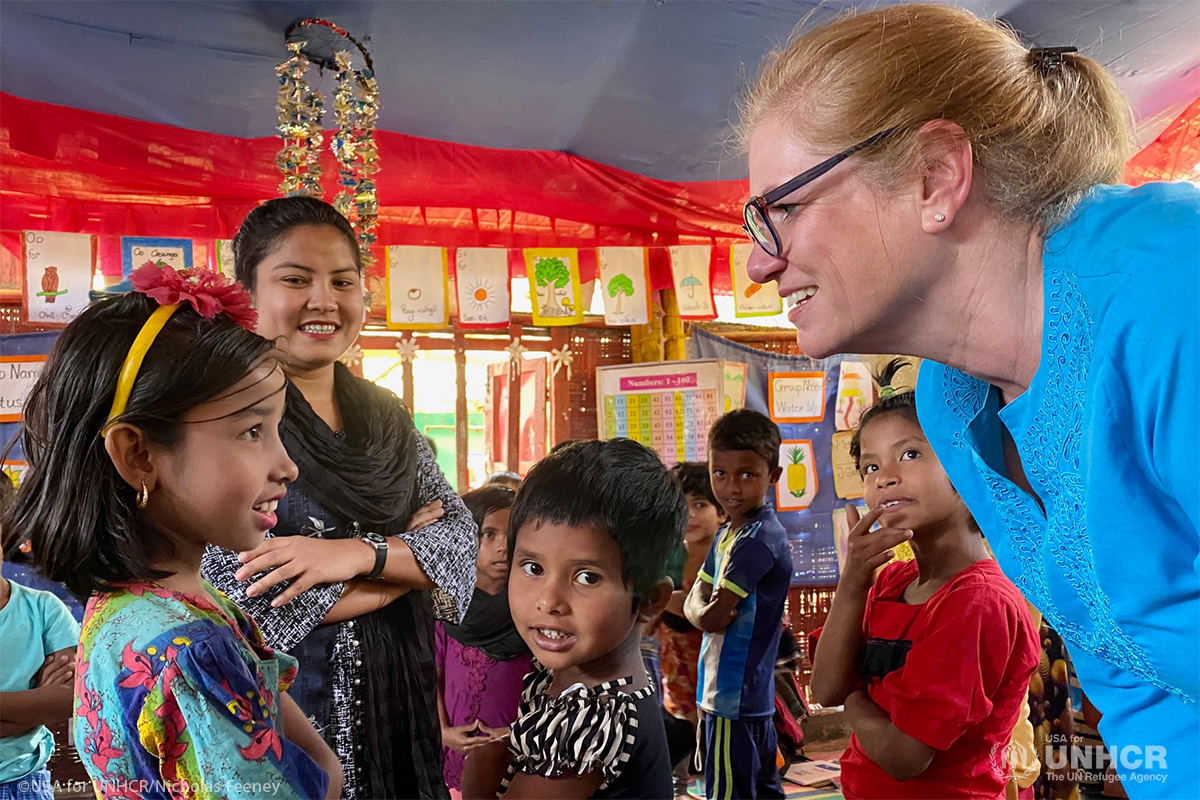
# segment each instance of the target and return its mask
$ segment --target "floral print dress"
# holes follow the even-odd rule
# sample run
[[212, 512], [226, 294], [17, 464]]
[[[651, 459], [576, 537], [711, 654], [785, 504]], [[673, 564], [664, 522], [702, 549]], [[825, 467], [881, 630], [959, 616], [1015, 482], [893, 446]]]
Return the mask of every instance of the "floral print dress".
[[328, 776], [306, 753], [283, 736], [279, 696], [296, 679], [295, 659], [267, 648], [256, 625], [233, 604], [206, 584], [208, 594], [201, 596], [174, 592], [150, 582], [137, 582], [92, 597], [86, 608], [79, 647], [75, 691], [74, 739], [99, 798], [215, 798], [254, 797], [321, 798], [327, 791]]

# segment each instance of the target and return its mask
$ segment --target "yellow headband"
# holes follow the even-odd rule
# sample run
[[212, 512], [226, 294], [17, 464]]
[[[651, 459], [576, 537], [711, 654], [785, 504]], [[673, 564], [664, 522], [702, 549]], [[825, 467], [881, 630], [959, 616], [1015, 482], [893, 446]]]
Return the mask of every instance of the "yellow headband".
[[101, 431], [102, 437], [106, 436], [115, 419], [125, 411], [135, 381], [145, 356], [159, 333], [176, 310], [180, 307], [179, 303], [161, 306], [154, 311], [144, 324], [130, 348], [121, 368], [113, 401], [106, 424]]

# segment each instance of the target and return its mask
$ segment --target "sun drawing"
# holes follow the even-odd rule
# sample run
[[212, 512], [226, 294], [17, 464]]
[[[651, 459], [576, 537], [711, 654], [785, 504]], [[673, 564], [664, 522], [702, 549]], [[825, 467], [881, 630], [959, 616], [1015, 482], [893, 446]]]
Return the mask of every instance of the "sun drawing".
[[493, 298], [493, 287], [490, 281], [478, 279], [467, 286], [468, 292], [468, 299], [476, 308], [480, 310], [489, 305]]

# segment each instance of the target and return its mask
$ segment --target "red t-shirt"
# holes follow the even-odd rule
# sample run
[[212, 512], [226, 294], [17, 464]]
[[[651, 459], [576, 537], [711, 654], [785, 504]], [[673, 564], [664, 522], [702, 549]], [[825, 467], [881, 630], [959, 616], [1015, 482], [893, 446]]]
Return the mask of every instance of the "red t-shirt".
[[899, 730], [938, 751], [924, 773], [904, 783], [893, 779], [867, 756], [855, 735], [841, 759], [843, 790], [845, 798], [1003, 798], [1010, 771], [1005, 755], [1039, 655], [1039, 641], [1024, 600], [993, 560], [980, 560], [955, 576], [922, 605], [904, 603], [903, 591], [918, 575], [916, 562], [896, 562], [885, 568], [869, 593], [865, 613], [867, 693]]

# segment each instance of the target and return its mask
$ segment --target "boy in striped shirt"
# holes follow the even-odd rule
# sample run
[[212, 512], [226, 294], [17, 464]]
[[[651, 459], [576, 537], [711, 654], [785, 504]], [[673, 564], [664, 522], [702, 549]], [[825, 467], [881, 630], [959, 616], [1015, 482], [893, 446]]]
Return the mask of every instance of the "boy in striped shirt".
[[718, 533], [685, 605], [686, 617], [704, 633], [699, 669], [698, 702], [703, 716], [706, 798], [784, 798], [776, 765], [776, 736], [773, 724], [774, 702], [774, 670], [782, 616], [793, 569], [786, 534], [764, 497], [781, 475], [779, 463], [780, 433], [776, 425], [761, 413], [742, 408], [722, 416], [709, 432], [709, 468], [714, 494], [730, 518]]

